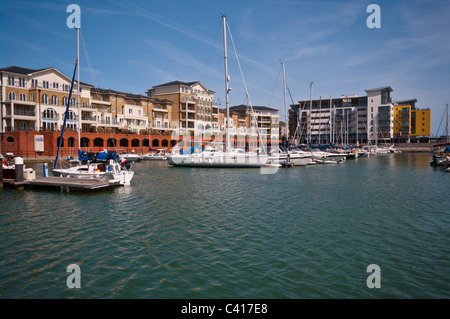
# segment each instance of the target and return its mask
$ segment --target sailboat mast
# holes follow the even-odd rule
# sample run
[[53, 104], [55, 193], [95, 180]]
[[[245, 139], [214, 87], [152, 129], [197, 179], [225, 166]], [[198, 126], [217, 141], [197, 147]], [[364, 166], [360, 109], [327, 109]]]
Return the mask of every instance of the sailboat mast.
[[282, 62], [283, 73], [283, 77], [284, 95], [285, 113], [285, 119], [286, 137], [286, 141], [289, 142], [289, 128], [287, 104], [286, 95], [286, 84], [285, 73], [285, 69], [284, 62]]
[[313, 82], [310, 82], [310, 96], [309, 113], [309, 142], [311, 145], [311, 138], [312, 124], [311, 120], [312, 116], [312, 96]]
[[329, 108], [330, 112], [329, 125], [329, 140], [330, 144], [334, 143], [332, 141], [332, 128], [333, 130], [332, 121], [332, 98], [330, 95], [330, 101]]
[[229, 79], [228, 72], [227, 51], [227, 44], [226, 23], [226, 16], [224, 15], [222, 16], [223, 22], [223, 26], [224, 48], [224, 53], [225, 75], [225, 81], [226, 103], [227, 119], [226, 124], [226, 151], [228, 152], [230, 149], [229, 128], [229, 84], [228, 86]]
[[79, 149], [81, 149], [81, 140], [80, 135], [81, 119], [80, 100], [80, 75], [79, 56], [79, 36], [80, 28], [77, 28], [77, 62], [78, 66], [77, 73], [77, 96], [78, 116], [78, 126], [77, 124], [78, 141]]
[[449, 126], [448, 119], [449, 121], [448, 108], [448, 104], [446, 104], [446, 141], [449, 142], [450, 142], [449, 131]]

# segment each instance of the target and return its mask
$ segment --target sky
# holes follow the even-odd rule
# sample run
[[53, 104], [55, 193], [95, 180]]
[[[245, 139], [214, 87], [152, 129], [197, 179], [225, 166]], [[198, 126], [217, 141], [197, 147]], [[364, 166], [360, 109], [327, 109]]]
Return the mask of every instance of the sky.
[[[146, 0], [104, 0], [92, 1], [78, 0], [38, 1], [0, 0], [0, 68], [14, 65], [32, 69], [54, 67], [71, 77], [76, 59], [76, 30], [68, 28], [66, 21], [70, 14], [66, 12], [67, 6], [73, 3], [81, 7], [80, 80], [101, 88], [146, 95], [147, 90], [157, 85], [176, 80], [187, 82], [199, 81], [215, 93], [214, 98], [221, 108], [225, 107], [225, 87], [222, 15], [226, 15], [231, 36], [227, 38], [230, 82], [230, 106], [247, 103], [246, 86], [251, 105], [268, 106], [279, 110], [280, 120], [285, 118], [282, 62], [284, 62], [288, 104], [309, 99], [311, 81], [313, 99], [336, 97], [346, 94], [366, 95], [365, 90], [391, 85], [393, 100], [417, 99], [417, 108], [431, 108], [431, 132], [433, 136], [444, 134], [445, 118], [442, 123], [445, 107], [450, 101], [450, 0], [349, 0], [345, 1], [259, 0]], [[380, 28], [369, 28], [366, 21], [373, 12], [366, 9], [371, 3], [380, 6]]]

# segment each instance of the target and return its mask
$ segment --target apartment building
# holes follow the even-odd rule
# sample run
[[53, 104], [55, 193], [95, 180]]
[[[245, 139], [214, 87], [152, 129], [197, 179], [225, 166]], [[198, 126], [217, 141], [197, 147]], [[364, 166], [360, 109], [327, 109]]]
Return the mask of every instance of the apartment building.
[[191, 82], [174, 81], [154, 86], [146, 92], [149, 98], [154, 98], [172, 101], [171, 116], [172, 127], [180, 130], [180, 134], [188, 133], [197, 136], [201, 135], [218, 133], [219, 127], [219, 107], [214, 104], [214, 91], [208, 89], [199, 81]]
[[267, 140], [279, 138], [279, 118], [278, 111], [279, 110], [264, 106], [256, 106], [239, 105], [230, 107], [230, 112], [238, 115], [233, 118], [233, 121], [230, 126], [231, 127], [241, 134], [247, 134], [251, 136], [257, 136], [258, 134]]
[[389, 93], [393, 91], [391, 87], [387, 86], [379, 88], [366, 90], [367, 96], [359, 96], [355, 94], [349, 95], [343, 95], [338, 98], [307, 100], [302, 100], [295, 104], [290, 106], [289, 115], [289, 139], [293, 139], [299, 143], [326, 144], [343, 144], [341, 145], [368, 143], [389, 142], [393, 140], [394, 134], [394, 107]]
[[399, 142], [415, 142], [422, 141], [420, 142], [428, 141], [431, 134], [431, 130], [430, 126], [431, 120], [431, 112], [429, 108], [425, 109], [420, 109], [416, 107], [417, 99], [411, 99], [407, 100], [397, 101], [394, 107], [394, 139]]
[[[77, 103], [78, 87], [76, 81], [71, 98], [66, 124], [66, 131], [77, 131], [79, 125], [82, 132], [113, 133], [140, 133], [169, 134], [173, 130], [171, 126], [172, 118], [172, 101], [161, 98], [150, 98], [146, 95], [127, 93], [110, 89], [94, 88], [92, 85], [80, 82], [80, 109]], [[1, 85], [0, 132], [9, 131], [61, 131], [64, 120], [70, 89], [71, 79], [55, 68], [47, 68], [37, 70], [13, 66], [0, 69]]]
[[[1, 87], [1, 102], [0, 113], [1, 117], [0, 132], [17, 130], [24, 131], [34, 131], [61, 130], [64, 120], [64, 115], [69, 97], [71, 79], [53, 67], [37, 70], [13, 66], [0, 69]], [[70, 101], [68, 116], [66, 122], [66, 126], [68, 130], [76, 131], [78, 126], [78, 119], [79, 115], [77, 105], [78, 86], [75, 81], [74, 89]], [[83, 107], [90, 105], [90, 91], [92, 85], [80, 82], [80, 102]], [[89, 120], [82, 120], [81, 124], [89, 125]]]

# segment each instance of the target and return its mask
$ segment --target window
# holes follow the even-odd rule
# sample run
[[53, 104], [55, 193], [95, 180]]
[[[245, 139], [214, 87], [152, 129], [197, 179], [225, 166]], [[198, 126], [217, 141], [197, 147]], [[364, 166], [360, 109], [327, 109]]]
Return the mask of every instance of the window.
[[14, 86], [14, 76], [9, 75], [8, 78], [8, 85], [10, 86]]
[[69, 111], [67, 114], [67, 119], [70, 120], [76, 120], [76, 116], [74, 112], [73, 111]]
[[58, 100], [56, 96], [54, 94], [52, 97], [52, 101], [51, 99], [52, 103], [51, 104], [56, 106], [57, 104], [58, 106]]
[[43, 94], [42, 97], [42, 104], [48, 104], [49, 100], [48, 96], [47, 94]]
[[16, 96], [15, 92], [11, 91], [10, 91], [8, 95], [8, 98], [11, 102], [11, 100], [15, 100], [16, 98]]
[[129, 114], [132, 114], [133, 112], [134, 111], [130, 108], [129, 110]]
[[34, 94], [30, 94], [30, 102], [35, 102], [35, 98]]
[[72, 107], [76, 107], [76, 100], [77, 99], [73, 98], [71, 100], [71, 105]]
[[62, 106], [67, 106], [68, 98], [67, 97], [63, 97], [62, 100]]
[[59, 84], [55, 82], [53, 82], [53, 89], [58, 89], [59, 88]]
[[38, 87], [38, 81], [36, 79], [32, 79], [32, 81], [31, 79], [32, 87]]
[[48, 90], [49, 86], [49, 82], [47, 81], [43, 81], [43, 88], [47, 88]]
[[26, 101], [26, 95], [24, 93], [20, 93], [19, 96], [20, 101]]
[[19, 77], [19, 87], [25, 88], [25, 78], [21, 77], [20, 79]]
[[44, 110], [43, 114], [43, 118], [46, 119], [57, 119], [57, 114], [53, 109], [49, 108], [49, 109]]

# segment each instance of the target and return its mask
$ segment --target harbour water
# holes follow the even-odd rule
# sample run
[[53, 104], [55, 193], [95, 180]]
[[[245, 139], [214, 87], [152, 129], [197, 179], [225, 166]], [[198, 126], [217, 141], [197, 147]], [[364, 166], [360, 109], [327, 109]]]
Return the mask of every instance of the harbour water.
[[[429, 165], [430, 155], [426, 153], [402, 153], [347, 161], [343, 164], [321, 165], [283, 169], [272, 175], [260, 175], [258, 169], [200, 169], [171, 167], [165, 162], [140, 162], [134, 165], [135, 175], [131, 187], [120, 187], [108, 192], [83, 194], [48, 191], [0, 189], [0, 298], [253, 298], [450, 298], [450, 202], [449, 198], [450, 174]], [[79, 265], [81, 273], [81, 289], [68, 289], [66, 282], [69, 274], [66, 270], [70, 264]], [[380, 267], [381, 287], [370, 289], [366, 282], [371, 273], [366, 270], [371, 263]], [[42, 175], [42, 164], [33, 164], [36, 169], [38, 175]]]

